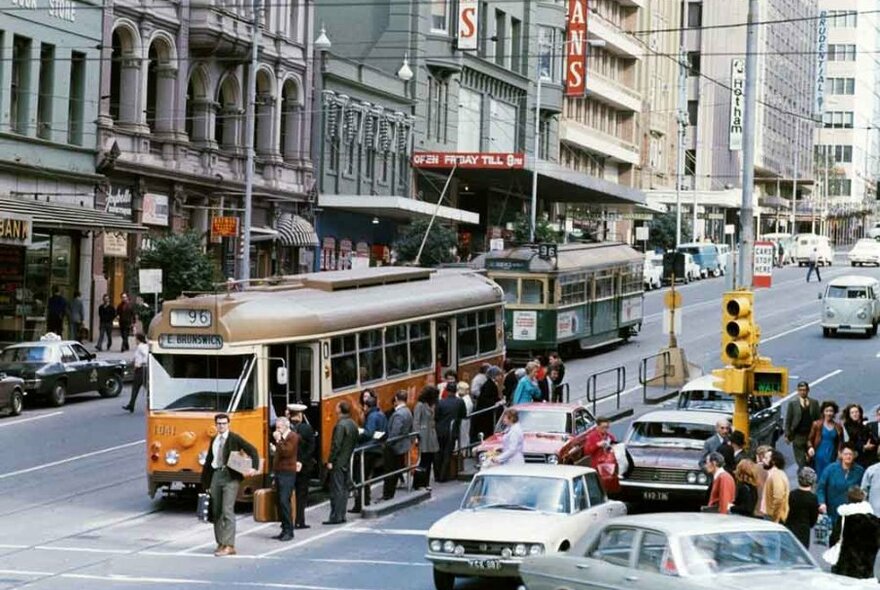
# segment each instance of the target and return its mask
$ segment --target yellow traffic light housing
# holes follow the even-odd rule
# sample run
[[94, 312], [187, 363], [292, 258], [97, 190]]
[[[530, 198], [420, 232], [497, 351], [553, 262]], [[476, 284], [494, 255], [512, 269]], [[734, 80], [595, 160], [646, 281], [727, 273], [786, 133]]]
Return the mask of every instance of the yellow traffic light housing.
[[741, 290], [723, 294], [721, 358], [725, 365], [730, 365], [736, 368], [746, 368], [751, 366], [757, 358], [757, 346], [760, 336], [760, 330], [754, 322], [753, 311], [753, 305], [754, 297], [752, 292]]
[[789, 376], [787, 368], [780, 367], [776, 367], [770, 364], [770, 360], [765, 358], [761, 358], [753, 370], [751, 391], [753, 396], [783, 396], [787, 394]]

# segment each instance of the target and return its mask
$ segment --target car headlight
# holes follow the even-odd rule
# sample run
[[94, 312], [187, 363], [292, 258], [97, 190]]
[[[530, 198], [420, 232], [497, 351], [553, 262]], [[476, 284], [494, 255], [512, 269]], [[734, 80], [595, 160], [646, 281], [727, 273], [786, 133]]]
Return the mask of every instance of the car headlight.
[[180, 457], [179, 452], [175, 449], [170, 449], [165, 454], [165, 460], [166, 464], [170, 465], [174, 465], [178, 464]]
[[204, 466], [207, 458], [207, 451], [201, 451], [198, 456], [198, 463], [203, 466]]
[[558, 455], [554, 454], [549, 454], [551, 455], [547, 455], [545, 459], [547, 464], [556, 465], [559, 463]]
[[443, 551], [446, 553], [453, 553], [455, 549], [455, 544], [452, 540], [448, 540], [443, 543]]
[[536, 544], [529, 547], [529, 556], [538, 556], [544, 554], [544, 546], [540, 544]]
[[708, 482], [708, 478], [706, 474], [704, 473], [699, 473], [698, 477], [697, 479], [699, 484], [707, 484]]
[[827, 318], [833, 318], [835, 314], [834, 313], [831, 309], [826, 309], [825, 313]]
[[462, 556], [465, 552], [465, 548], [461, 545], [456, 545], [454, 549], [454, 555], [458, 556]]
[[689, 484], [694, 484], [696, 483], [698, 478], [698, 474], [694, 472], [688, 472], [686, 477], [688, 485]]
[[480, 465], [484, 463], [487, 456], [487, 452], [478, 452], [476, 458], [477, 464]]
[[430, 551], [437, 553], [441, 552], [443, 548], [443, 544], [441, 540], [435, 539], [429, 541], [429, 545]]
[[528, 549], [526, 545], [521, 543], [514, 546], [514, 555], [518, 557], [526, 557]]
[[857, 315], [858, 318], [861, 319], [865, 319], [867, 316], [867, 314], [865, 310], [860, 310]]
[[513, 554], [512, 550], [508, 547], [504, 547], [501, 551], [501, 557], [504, 559], [509, 559], [511, 558]]

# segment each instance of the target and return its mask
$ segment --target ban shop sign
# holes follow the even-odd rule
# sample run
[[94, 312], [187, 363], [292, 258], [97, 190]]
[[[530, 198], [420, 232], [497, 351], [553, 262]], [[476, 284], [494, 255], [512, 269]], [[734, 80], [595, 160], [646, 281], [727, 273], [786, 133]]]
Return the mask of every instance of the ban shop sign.
[[29, 246], [32, 242], [32, 233], [33, 221], [31, 217], [6, 213], [0, 213], [0, 244], [6, 244], [20, 246]]

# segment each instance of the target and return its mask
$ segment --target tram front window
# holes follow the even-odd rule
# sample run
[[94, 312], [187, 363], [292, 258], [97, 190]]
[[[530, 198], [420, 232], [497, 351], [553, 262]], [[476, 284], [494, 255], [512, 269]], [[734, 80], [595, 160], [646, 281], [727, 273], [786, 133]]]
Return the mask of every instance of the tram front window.
[[[207, 411], [220, 412], [253, 409], [255, 405], [254, 384], [255, 355], [233, 355], [219, 356], [197, 355], [155, 354], [150, 357], [150, 406], [152, 410], [183, 411]], [[238, 391], [242, 390], [236, 406], [231, 407]]]

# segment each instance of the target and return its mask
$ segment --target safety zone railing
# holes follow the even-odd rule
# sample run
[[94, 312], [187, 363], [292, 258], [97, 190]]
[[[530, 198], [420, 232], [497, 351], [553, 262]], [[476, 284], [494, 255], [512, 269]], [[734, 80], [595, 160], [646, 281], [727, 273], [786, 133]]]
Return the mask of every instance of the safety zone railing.
[[602, 411], [602, 416], [614, 421], [634, 415], [634, 408], [621, 409], [621, 396], [625, 389], [626, 383], [626, 366], [619, 366], [609, 369], [594, 373], [586, 379], [586, 402], [590, 404], [594, 417], [598, 415], [597, 410], [599, 404], [610, 400], [614, 400], [614, 411]]
[[[678, 394], [677, 390], [669, 391], [668, 379], [674, 376], [674, 367], [671, 361], [671, 355], [667, 350], [663, 352], [645, 357], [641, 361], [639, 368], [639, 382], [642, 387], [642, 393], [643, 403], [650, 405], [656, 405], [666, 401]], [[661, 395], [649, 396], [649, 389], [661, 388]], [[653, 372], [650, 371], [653, 366]]]
[[[399, 441], [407, 439], [417, 440], [418, 432], [412, 432], [388, 439], [370, 442], [355, 448], [350, 461], [350, 473], [355, 477], [351, 489], [360, 496], [360, 505], [365, 506], [366, 487], [385, 480], [390, 477], [397, 479], [400, 475], [404, 475], [406, 488], [410, 489], [412, 484], [411, 477], [412, 470], [419, 464], [420, 454], [418, 445], [410, 445], [410, 449], [405, 454], [405, 466], [388, 472], [386, 467], [391, 463], [388, 459], [392, 456], [391, 445]], [[364, 455], [369, 451], [374, 452], [377, 448], [381, 450], [384, 459], [382, 473], [366, 479]], [[416, 454], [412, 452], [413, 448], [417, 450]]]

